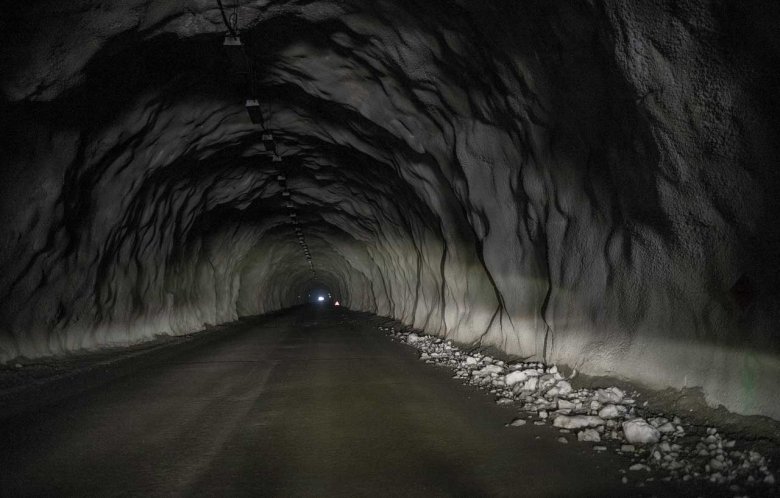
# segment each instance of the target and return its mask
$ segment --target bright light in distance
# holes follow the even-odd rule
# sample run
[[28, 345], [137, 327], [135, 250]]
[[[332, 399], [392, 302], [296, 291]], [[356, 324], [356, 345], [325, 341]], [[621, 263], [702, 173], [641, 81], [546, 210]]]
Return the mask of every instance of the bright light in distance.
[[316, 299], [320, 302], [323, 302], [325, 300], [324, 296], [320, 296]]

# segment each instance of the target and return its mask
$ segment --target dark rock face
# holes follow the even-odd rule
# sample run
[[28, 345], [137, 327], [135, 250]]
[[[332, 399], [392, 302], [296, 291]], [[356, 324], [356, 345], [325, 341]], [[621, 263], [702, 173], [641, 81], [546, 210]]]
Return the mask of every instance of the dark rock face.
[[[780, 41], [776, 28], [780, 8], [774, 1], [730, 2], [728, 7], [700, 1], [437, 1], [241, 2], [238, 15], [241, 36], [254, 66], [253, 85], [232, 69], [221, 47], [225, 28], [215, 2], [20, 2], [3, 15], [0, 70], [3, 181], [0, 190], [0, 360], [145, 340], [159, 334], [178, 334], [291, 305], [317, 280], [349, 307], [395, 317], [424, 331], [573, 367], [587, 373], [617, 375], [655, 387], [701, 387], [710, 402], [741, 412], [780, 416], [774, 389], [780, 378], [778, 290], [780, 267], [778, 136]], [[272, 162], [242, 104], [250, 92], [258, 98], [284, 162]], [[283, 173], [317, 272], [312, 274], [289, 220], [278, 174]]]

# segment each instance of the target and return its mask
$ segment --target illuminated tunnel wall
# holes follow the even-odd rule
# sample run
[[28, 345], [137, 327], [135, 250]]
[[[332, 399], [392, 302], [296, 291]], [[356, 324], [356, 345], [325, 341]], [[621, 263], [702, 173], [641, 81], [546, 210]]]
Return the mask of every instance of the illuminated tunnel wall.
[[[778, 102], [780, 41], [772, 20], [779, 17], [777, 2], [578, 1], [441, 0], [245, 1], [237, 11], [240, 35], [253, 66], [252, 85], [232, 67], [222, 47], [226, 27], [215, 1], [153, 2], [147, 0], [52, 2], [18, 2], [2, 15], [0, 75], [3, 182], [0, 189], [0, 360], [48, 355], [85, 348], [135, 343], [163, 334], [180, 334], [293, 305], [316, 277], [351, 308], [392, 317], [430, 333], [570, 366], [586, 373], [615, 375], [653, 387], [701, 387], [709, 402], [743, 413], [779, 416], [778, 266]], [[249, 94], [260, 102], [267, 130], [252, 124], [243, 105]], [[293, 208], [313, 262], [309, 266], [288, 215]], [[270, 131], [283, 161], [274, 163], [261, 140]], [[288, 198], [277, 177], [284, 173]]]

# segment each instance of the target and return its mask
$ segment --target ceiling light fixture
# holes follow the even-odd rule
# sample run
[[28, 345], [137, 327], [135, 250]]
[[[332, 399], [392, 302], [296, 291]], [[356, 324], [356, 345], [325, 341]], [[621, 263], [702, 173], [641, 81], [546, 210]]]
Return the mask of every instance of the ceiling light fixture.
[[223, 47], [230, 62], [236, 71], [240, 73], [249, 73], [250, 65], [242, 43], [238, 34], [233, 35], [229, 34], [226, 35], [223, 43]]
[[260, 107], [259, 101], [255, 99], [246, 99], [245, 106], [249, 116], [253, 124], [258, 125], [262, 125], [263, 121], [262, 114]]

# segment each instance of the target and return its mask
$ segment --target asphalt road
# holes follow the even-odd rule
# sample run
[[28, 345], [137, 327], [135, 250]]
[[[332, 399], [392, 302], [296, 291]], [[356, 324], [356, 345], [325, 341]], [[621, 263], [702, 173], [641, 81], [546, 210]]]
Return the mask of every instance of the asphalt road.
[[[642, 488], [621, 483], [619, 469], [627, 466], [625, 458], [614, 454], [596, 454], [585, 444], [556, 442], [560, 434], [548, 426], [505, 427], [518, 408], [496, 406], [491, 396], [453, 380], [451, 371], [420, 362], [413, 348], [393, 342], [376, 328], [377, 319], [340, 310], [312, 307], [220, 331], [214, 339], [194, 345], [173, 345], [165, 355], [143, 360], [117, 378], [47, 406], [38, 406], [0, 422], [0, 496], [500, 496], [637, 496], [651, 493], [653, 482]], [[659, 495], [673, 494], [670, 488], [661, 488]]]

